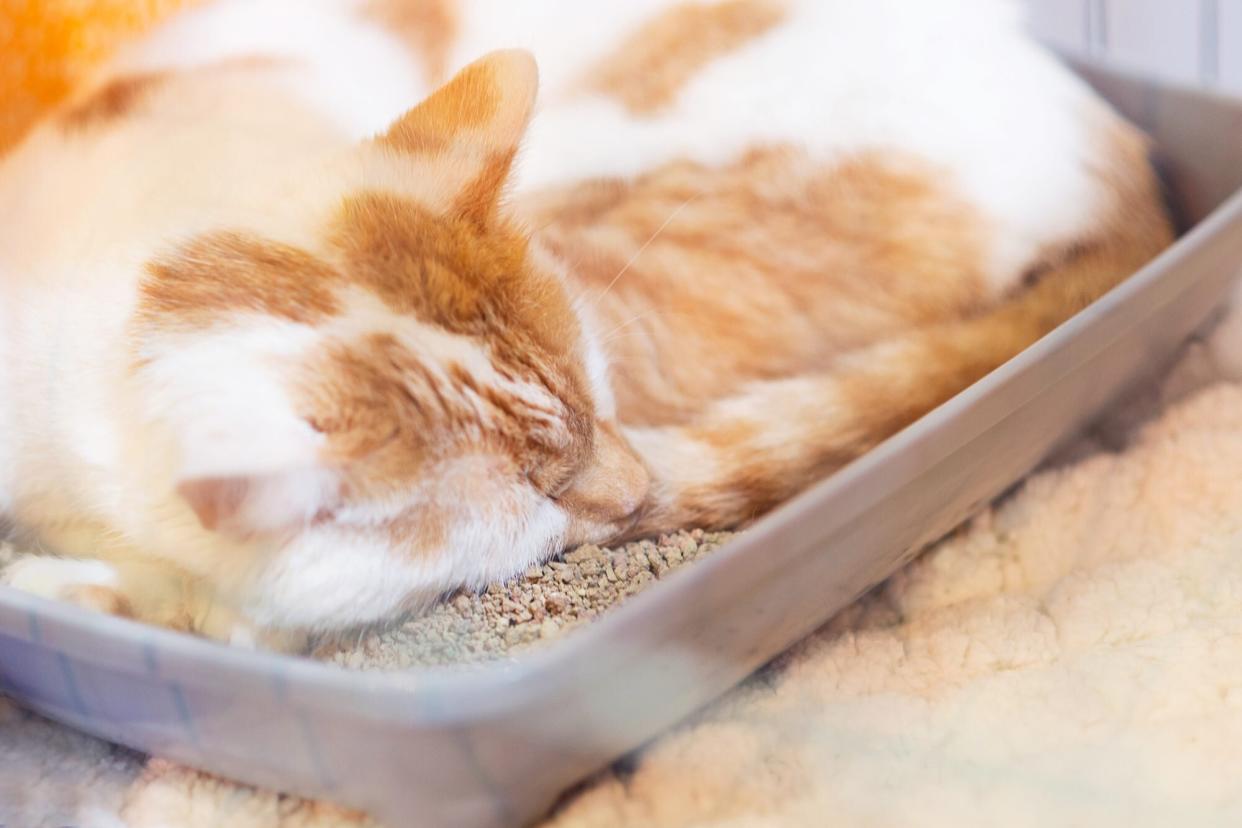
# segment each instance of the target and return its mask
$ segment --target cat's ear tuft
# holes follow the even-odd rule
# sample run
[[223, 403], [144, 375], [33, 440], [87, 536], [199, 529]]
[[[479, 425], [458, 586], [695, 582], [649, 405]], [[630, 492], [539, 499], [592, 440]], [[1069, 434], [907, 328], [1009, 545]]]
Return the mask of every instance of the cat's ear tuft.
[[460, 174], [459, 196], [453, 203], [453, 210], [461, 217], [483, 224], [489, 219], [499, 199], [513, 161], [532, 114], [538, 89], [538, 70], [532, 55], [524, 50], [495, 51], [469, 65], [419, 105], [404, 115], [377, 139], [381, 145], [401, 153], [437, 157], [453, 165]]

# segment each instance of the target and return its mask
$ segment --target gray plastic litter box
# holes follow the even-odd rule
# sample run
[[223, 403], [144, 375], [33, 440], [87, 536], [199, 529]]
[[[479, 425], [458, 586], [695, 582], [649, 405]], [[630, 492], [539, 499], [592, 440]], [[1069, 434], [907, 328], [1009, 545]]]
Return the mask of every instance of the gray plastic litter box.
[[360, 807], [391, 826], [497, 826], [523, 824], [542, 815], [566, 787], [633, 749], [725, 691], [817, 626], [1018, 480], [1129, 384], [1166, 361], [1222, 302], [1242, 263], [1242, 167], [1242, 103], [1084, 68], [1083, 74], [1158, 141], [1187, 233], [1152, 264], [1014, 360], [850, 466], [768, 516], [725, 548], [660, 582], [593, 624], [511, 661], [468, 670], [429, 669], [398, 674], [357, 673], [299, 658], [250, 652], [65, 606], [0, 587], [0, 689], [33, 709], [81, 730], [238, 780]]

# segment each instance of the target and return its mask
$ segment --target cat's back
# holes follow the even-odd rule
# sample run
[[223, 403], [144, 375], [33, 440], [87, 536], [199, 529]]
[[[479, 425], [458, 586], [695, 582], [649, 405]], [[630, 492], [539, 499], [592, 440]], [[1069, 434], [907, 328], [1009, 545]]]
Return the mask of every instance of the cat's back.
[[[217, 0], [180, 17], [122, 57], [112, 70], [122, 82], [203, 71], [203, 67], [270, 63], [290, 66], [285, 92], [356, 139], [379, 131], [454, 71], [488, 50], [518, 46], [533, 50], [541, 70], [540, 107], [516, 169], [519, 192], [610, 176], [631, 176], [680, 160], [725, 165], [757, 147], [792, 147], [825, 164], [876, 150], [922, 160], [994, 222], [993, 271], [1010, 275], [1045, 245], [1087, 224], [1100, 202], [1088, 168], [1108, 152], [1107, 129], [1117, 125], [1079, 82], [1026, 38], [1013, 0], [948, 0], [934, 4], [889, 0], [858, 3], [847, 0], [633, 0], [625, 3], [569, 4], [546, 0]], [[116, 159], [73, 148], [82, 157], [59, 177], [69, 189], [108, 175], [109, 168], [151, 180], [146, 190], [202, 185], [207, 189], [197, 203], [214, 204], [245, 163], [259, 179], [276, 162], [229, 156], [227, 130], [237, 131], [217, 101], [191, 102], [183, 111], [194, 132], [163, 124], [145, 140], [115, 140]], [[291, 125], [263, 122], [261, 105], [254, 127], [282, 157], [289, 155]], [[158, 158], [172, 154], [204, 173], [196, 178], [160, 167]], [[155, 162], [128, 166], [128, 157], [158, 143]], [[28, 207], [22, 235], [47, 225]]]
[[[572, 11], [552, 25], [527, 6], [477, 0], [467, 3], [462, 54], [513, 39], [535, 52], [543, 73], [542, 106], [525, 145], [519, 180], [533, 219], [591, 292], [600, 295], [617, 372], [622, 415], [634, 421], [670, 421], [689, 415], [703, 400], [755, 379], [814, 370], [844, 352], [904, 334], [913, 326], [958, 322], [1085, 249], [1129, 246], [1139, 260], [1166, 242], [1167, 227], [1145, 155], [1145, 140], [1025, 32], [1021, 7], [1010, 0], [946, 0], [934, 4], [892, 0], [725, 0], [699, 3], [658, 0]], [[1135, 227], [1152, 230], [1148, 239], [1134, 239]]]
[[541, 105], [519, 167], [519, 187], [530, 190], [598, 177], [630, 176], [684, 159], [715, 165], [730, 163], [754, 148], [791, 147], [826, 165], [865, 152], [879, 151], [920, 160], [994, 223], [991, 270], [999, 282], [1023, 267], [1042, 246], [1080, 231], [1103, 202], [1090, 170], [1110, 154], [1110, 130], [1121, 126], [1075, 77], [1026, 36], [1020, 6], [1010, 0], [947, 0], [933, 4], [896, 0], [721, 0], [712, 3], [653, 0], [611, 4], [508, 3], [497, 0], [465, 0], [459, 7], [461, 29], [451, 63], [458, 64], [488, 48], [514, 44], [532, 49], [541, 65]]

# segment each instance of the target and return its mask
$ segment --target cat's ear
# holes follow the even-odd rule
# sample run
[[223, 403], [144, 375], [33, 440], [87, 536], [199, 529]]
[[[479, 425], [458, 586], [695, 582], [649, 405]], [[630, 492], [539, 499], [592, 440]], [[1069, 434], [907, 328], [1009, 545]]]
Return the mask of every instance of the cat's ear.
[[492, 216], [532, 113], [538, 89], [538, 71], [531, 53], [521, 50], [494, 51], [464, 68], [445, 85], [399, 119], [377, 141], [385, 147], [406, 154], [438, 157], [453, 165], [461, 175], [452, 209], [463, 217], [483, 224]]
[[188, 347], [175, 357], [156, 361], [148, 366], [147, 421], [167, 435], [171, 443], [167, 461], [172, 487], [206, 529], [241, 539], [278, 533], [299, 528], [336, 504], [339, 487], [338, 477], [321, 458], [326, 437], [296, 411], [282, 385], [259, 360], [239, 361], [223, 367], [205, 346], [199, 360]]
[[403, 153], [418, 154], [446, 152], [458, 147], [476, 148], [486, 153], [511, 153], [520, 142], [531, 116], [538, 88], [538, 72], [533, 56], [524, 50], [504, 50], [490, 53], [464, 68], [443, 86], [420, 104], [400, 117], [377, 141]]
[[194, 512], [203, 527], [239, 540], [276, 534], [302, 527], [336, 502], [340, 486], [336, 474], [323, 466], [318, 456], [323, 437], [302, 419], [270, 412], [259, 415], [251, 414], [234, 420], [204, 419], [181, 434], [182, 453], [175, 479], [176, 492]]

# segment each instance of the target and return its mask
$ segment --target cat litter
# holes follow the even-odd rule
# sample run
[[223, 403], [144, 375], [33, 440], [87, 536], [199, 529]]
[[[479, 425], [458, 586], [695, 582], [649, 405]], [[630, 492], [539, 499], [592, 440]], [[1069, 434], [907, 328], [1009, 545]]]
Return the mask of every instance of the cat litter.
[[557, 637], [588, 622], [677, 569], [715, 551], [733, 535], [692, 530], [612, 548], [584, 545], [553, 561], [531, 568], [505, 585], [493, 585], [481, 594], [460, 591], [425, 613], [386, 630], [367, 632], [360, 638], [340, 638], [319, 643], [314, 656], [348, 668], [390, 670], [492, 661]]

